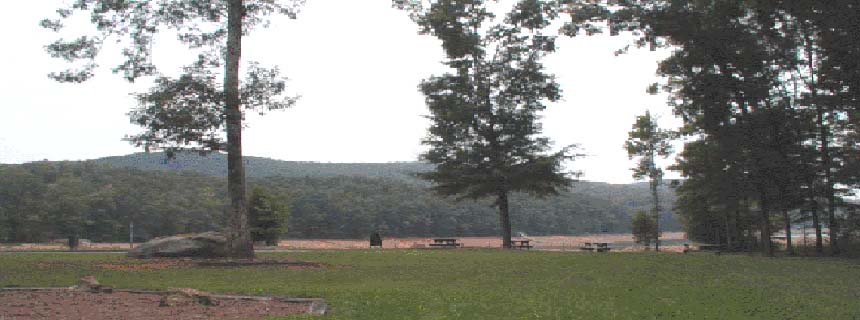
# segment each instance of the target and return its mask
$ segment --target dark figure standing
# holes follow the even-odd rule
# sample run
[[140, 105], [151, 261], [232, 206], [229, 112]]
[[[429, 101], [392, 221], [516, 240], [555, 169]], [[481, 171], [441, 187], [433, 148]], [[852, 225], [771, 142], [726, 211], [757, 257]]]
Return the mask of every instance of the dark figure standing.
[[370, 247], [382, 247], [382, 239], [379, 233], [380, 232], [373, 232], [370, 236]]

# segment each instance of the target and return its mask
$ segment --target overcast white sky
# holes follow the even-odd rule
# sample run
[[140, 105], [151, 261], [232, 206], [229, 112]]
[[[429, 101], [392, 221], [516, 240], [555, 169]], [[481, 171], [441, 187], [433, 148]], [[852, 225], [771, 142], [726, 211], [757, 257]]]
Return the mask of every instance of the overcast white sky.
[[[249, 118], [243, 141], [245, 155], [287, 160], [333, 162], [375, 162], [414, 161], [423, 148], [420, 144], [428, 123], [422, 116], [428, 113], [417, 87], [420, 80], [444, 71], [441, 44], [432, 37], [417, 35], [417, 28], [403, 12], [391, 8], [389, 0], [309, 0], [297, 20], [275, 19], [271, 28], [257, 30], [243, 41], [243, 61], [255, 60], [267, 65], [278, 65], [290, 79], [289, 90], [303, 97], [293, 109]], [[60, 0], [10, 1], [0, 12], [0, 26], [4, 45], [0, 55], [0, 163], [19, 163], [37, 160], [82, 160], [142, 151], [121, 140], [125, 135], [141, 130], [130, 123], [126, 114], [136, 103], [129, 93], [145, 91], [147, 83], [129, 84], [109, 71], [116, 63], [118, 50], [107, 48], [99, 59], [101, 67], [95, 78], [83, 84], [59, 84], [46, 77], [47, 73], [64, 69], [64, 61], [50, 58], [43, 48], [58, 36], [38, 26], [38, 20], [50, 16], [64, 1]], [[549, 71], [555, 73], [563, 89], [564, 101], [550, 105], [544, 115], [544, 132], [559, 147], [577, 142], [590, 157], [570, 163], [569, 168], [583, 171], [585, 180], [625, 183], [631, 182], [630, 161], [622, 147], [635, 117], [648, 109], [661, 116], [661, 126], [677, 126], [680, 122], [673, 117], [664, 97], [645, 94], [645, 87], [658, 79], [654, 75], [657, 61], [669, 53], [638, 50], [616, 57], [611, 52], [629, 43], [629, 38], [596, 36], [572, 39], [560, 37], [558, 51], [545, 61]], [[171, 73], [192, 60], [182, 46], [168, 38], [155, 44], [155, 60], [162, 72]]]

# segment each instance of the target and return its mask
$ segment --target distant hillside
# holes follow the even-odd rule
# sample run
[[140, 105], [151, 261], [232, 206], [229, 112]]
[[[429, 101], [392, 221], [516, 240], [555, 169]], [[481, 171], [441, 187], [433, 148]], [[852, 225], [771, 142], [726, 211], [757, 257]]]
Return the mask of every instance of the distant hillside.
[[[181, 154], [174, 160], [166, 161], [161, 153], [141, 154], [84, 161], [42, 161], [16, 165], [0, 165], [0, 242], [28, 242], [59, 238], [75, 233], [97, 241], [115, 241], [127, 238], [129, 223], [134, 222], [135, 237], [142, 240], [157, 236], [217, 229], [223, 226], [227, 204], [225, 156], [218, 154], [202, 157], [192, 154]], [[458, 201], [437, 196], [428, 190], [429, 184], [416, 178], [415, 173], [432, 169], [430, 165], [417, 163], [343, 164], [294, 162], [248, 157], [248, 185], [266, 187], [289, 201], [291, 214], [287, 237], [304, 238], [361, 238], [376, 230], [390, 236], [491, 236], [499, 233], [497, 213], [489, 199], [481, 201]], [[631, 217], [637, 209], [650, 209], [650, 197], [647, 184], [618, 185], [595, 182], [577, 182], [556, 196], [539, 199], [523, 194], [513, 194], [511, 198], [511, 217], [514, 231], [533, 235], [607, 233], [630, 232]], [[663, 189], [660, 196], [664, 199], [661, 220], [662, 231], [680, 230], [680, 226], [670, 212], [674, 198], [671, 190]]]
[[[351, 177], [391, 179], [404, 183], [421, 186], [428, 185], [415, 177], [416, 173], [432, 170], [432, 165], [416, 162], [374, 163], [328, 163], [287, 161], [256, 157], [245, 157], [246, 165], [246, 175], [250, 178], [281, 177], [294, 178], [329, 178], [342, 176]], [[179, 153], [174, 159], [168, 160], [163, 152], [152, 153], [137, 153], [128, 155], [102, 158], [90, 161], [119, 168], [133, 168], [143, 170], [190, 171], [218, 177], [226, 177], [226, 154], [212, 153], [207, 156], [201, 156], [196, 153]], [[621, 184], [613, 184], [598, 182], [581, 181], [573, 184], [569, 193], [597, 199], [611, 205], [626, 208], [626, 214], [632, 216], [637, 209], [650, 210], [651, 196], [647, 183]], [[669, 231], [680, 230], [681, 226], [671, 211], [675, 201], [675, 193], [666, 186], [660, 188], [661, 206], [661, 229]]]
[[[575, 182], [572, 186], [570, 192], [574, 194], [578, 194], [605, 200], [612, 204], [627, 208], [629, 214], [632, 216], [636, 210], [644, 210], [649, 213], [652, 207], [650, 188], [648, 183], [644, 182], [629, 184], [612, 184], [601, 182]], [[672, 231], [681, 231], [681, 225], [672, 212], [673, 207], [676, 200], [676, 196], [673, 189], [664, 185], [658, 188], [658, 194], [660, 198], [660, 205], [661, 209], [660, 220], [660, 226], [661, 230]]]
[[[322, 178], [342, 176], [381, 178], [392, 178], [402, 180], [414, 180], [414, 173], [432, 170], [432, 165], [414, 162], [376, 163], [328, 163], [287, 161], [256, 157], [245, 157], [245, 164], [246, 176], [250, 178], [256, 178], [277, 176], [290, 177], [307, 177]], [[174, 159], [167, 159], [164, 153], [158, 152], [150, 153], [136, 153], [128, 155], [108, 157], [92, 160], [98, 164], [108, 165], [118, 168], [134, 168], [144, 170], [190, 171], [216, 176], [227, 176], [227, 159], [226, 154], [218, 153], [211, 153], [206, 156], [201, 156], [196, 153], [178, 153]]]

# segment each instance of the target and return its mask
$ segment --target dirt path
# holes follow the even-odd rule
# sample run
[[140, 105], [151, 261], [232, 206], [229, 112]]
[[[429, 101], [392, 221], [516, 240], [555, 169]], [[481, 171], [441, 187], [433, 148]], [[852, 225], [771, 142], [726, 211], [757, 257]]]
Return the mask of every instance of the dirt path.
[[311, 302], [303, 303], [295, 302], [242, 300], [234, 299], [219, 299], [219, 306], [205, 306], [198, 304], [191, 304], [172, 306], [159, 306], [160, 294], [149, 294], [124, 292], [104, 293], [93, 293], [69, 290], [52, 290], [50, 291], [0, 291], [0, 319], [6, 320], [53, 319], [121, 319], [136, 320], [151, 319], [155, 320], [180, 319], [263, 319], [268, 316], [284, 316], [308, 313]]
[[[588, 242], [601, 242], [621, 244], [629, 247], [633, 241], [632, 234], [597, 234], [595, 235], [571, 236], [528, 236], [523, 238], [530, 239], [534, 249], [572, 249], [577, 248]], [[365, 249], [369, 247], [369, 239], [292, 239], [288, 240], [281, 240], [277, 248], [304, 249]], [[423, 248], [434, 242], [432, 238], [383, 238], [383, 248]], [[457, 239], [464, 247], [481, 248], [500, 248], [503, 241], [498, 237], [452, 237]], [[682, 232], [664, 232], [661, 238], [663, 241], [676, 240], [683, 240], [686, 235]]]
[[[596, 234], [594, 235], [572, 236], [528, 236], [535, 249], [563, 250], [576, 248], [587, 242], [606, 242], [616, 249], [626, 251], [634, 251], [643, 249], [632, 245], [633, 239], [631, 234]], [[288, 239], [279, 241], [278, 247], [260, 247], [263, 251], [268, 250], [320, 249], [367, 249], [369, 245], [369, 239]], [[383, 241], [383, 248], [424, 248], [433, 242], [432, 238], [393, 238], [385, 237]], [[497, 237], [454, 237], [466, 247], [479, 248], [501, 248], [501, 239]], [[6, 246], [0, 245], [0, 252], [21, 251], [65, 250], [69, 248], [59, 244], [21, 244], [13, 246]], [[117, 250], [124, 251], [130, 246], [126, 243], [93, 243], [86, 246], [80, 247], [81, 251], [101, 250]], [[686, 235], [682, 232], [664, 232], [661, 239], [666, 242], [684, 240]]]

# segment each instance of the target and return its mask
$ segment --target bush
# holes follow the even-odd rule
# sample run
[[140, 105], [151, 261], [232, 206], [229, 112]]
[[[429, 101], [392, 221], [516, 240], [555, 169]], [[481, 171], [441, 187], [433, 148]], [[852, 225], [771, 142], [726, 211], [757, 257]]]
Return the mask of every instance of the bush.
[[649, 215], [644, 210], [637, 210], [637, 211], [633, 218], [632, 225], [632, 231], [635, 242], [647, 246], [655, 242], [657, 238], [657, 225], [653, 216]]
[[253, 241], [265, 241], [267, 245], [272, 246], [276, 245], [281, 235], [287, 231], [287, 223], [289, 216], [289, 206], [287, 202], [284, 198], [276, 196], [266, 189], [259, 187], [255, 187], [252, 191], [249, 203], [249, 219]]

